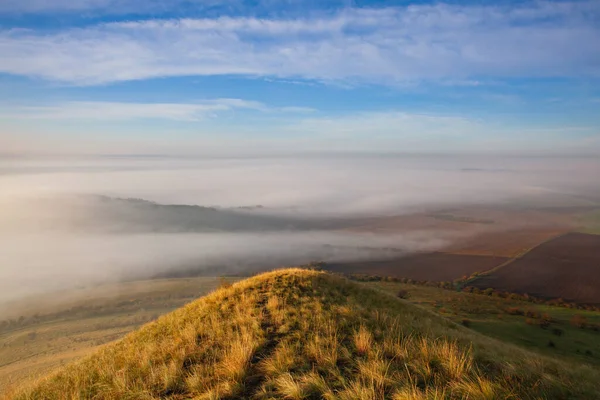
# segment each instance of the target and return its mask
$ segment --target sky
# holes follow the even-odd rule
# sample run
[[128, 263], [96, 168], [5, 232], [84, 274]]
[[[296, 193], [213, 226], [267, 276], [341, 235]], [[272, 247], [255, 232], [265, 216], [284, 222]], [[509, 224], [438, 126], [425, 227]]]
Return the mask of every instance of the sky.
[[0, 154], [70, 154], [165, 155], [278, 154], [313, 152], [472, 153], [599, 155], [600, 151], [600, 4], [597, 0], [535, 1], [463, 1], [267, 0], [1, 0], [0, 5]]

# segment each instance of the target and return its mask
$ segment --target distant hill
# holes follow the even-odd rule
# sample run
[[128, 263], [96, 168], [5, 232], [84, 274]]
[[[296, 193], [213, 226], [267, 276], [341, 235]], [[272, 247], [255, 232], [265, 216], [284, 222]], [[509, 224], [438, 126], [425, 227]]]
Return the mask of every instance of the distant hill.
[[482, 276], [468, 284], [482, 289], [493, 288], [505, 291], [530, 294], [536, 297], [557, 299], [562, 298], [567, 301], [588, 304], [600, 304], [600, 235], [577, 233], [569, 233], [539, 245], [521, 257], [488, 275]]
[[164, 233], [183, 232], [250, 232], [292, 230], [325, 229], [335, 227], [344, 227], [343, 220], [313, 220], [290, 216], [288, 217], [272, 215], [264, 211], [264, 207], [254, 208], [221, 208], [192, 205], [168, 204], [161, 204], [141, 199], [131, 198], [115, 198], [103, 196], [89, 196], [67, 200], [72, 211], [69, 216], [72, 227], [88, 230], [97, 230], [123, 232], [160, 232]]
[[68, 366], [12, 397], [19, 399], [279, 399], [483, 399], [585, 399], [600, 398], [600, 372], [591, 369], [547, 359], [482, 336], [391, 295], [326, 273], [297, 269], [289, 269], [263, 274], [221, 289], [153, 322], [82, 361]]

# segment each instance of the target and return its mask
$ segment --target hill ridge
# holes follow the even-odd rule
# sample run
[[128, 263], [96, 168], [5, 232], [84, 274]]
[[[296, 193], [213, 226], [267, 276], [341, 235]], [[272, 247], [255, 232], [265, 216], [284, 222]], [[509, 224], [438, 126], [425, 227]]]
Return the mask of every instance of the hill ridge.
[[327, 273], [302, 269], [285, 269], [259, 275], [218, 290], [160, 318], [82, 361], [66, 367], [13, 397], [19, 399], [112, 398], [223, 399], [245, 398], [254, 399], [408, 399], [597, 398], [599, 393], [598, 373], [587, 367], [576, 367], [546, 359], [482, 336], [387, 294]]

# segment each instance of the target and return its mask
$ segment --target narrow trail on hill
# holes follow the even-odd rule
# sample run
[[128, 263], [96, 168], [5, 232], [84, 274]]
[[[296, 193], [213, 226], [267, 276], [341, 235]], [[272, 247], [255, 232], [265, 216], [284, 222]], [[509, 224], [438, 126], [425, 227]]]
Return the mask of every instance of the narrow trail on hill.
[[[260, 347], [254, 354], [251, 359], [247, 375], [243, 382], [244, 390], [242, 394], [242, 398], [251, 398], [261, 387], [265, 380], [265, 375], [260, 369], [260, 362], [271, 357], [282, 339], [282, 335], [278, 333], [278, 327], [273, 320], [271, 313], [267, 306], [268, 296], [266, 291], [261, 294], [261, 300], [257, 302], [257, 306], [262, 309], [262, 316], [260, 324], [261, 328], [266, 334], [265, 342]], [[233, 396], [230, 400], [234, 400]]]

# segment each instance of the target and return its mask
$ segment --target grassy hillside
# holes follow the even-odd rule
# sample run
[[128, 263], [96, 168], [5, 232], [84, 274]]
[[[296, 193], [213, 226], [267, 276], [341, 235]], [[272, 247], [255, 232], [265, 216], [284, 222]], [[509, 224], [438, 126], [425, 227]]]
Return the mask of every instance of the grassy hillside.
[[295, 269], [264, 274], [219, 290], [149, 324], [86, 359], [65, 368], [13, 397], [17, 399], [116, 398], [143, 399], [226, 399], [241, 398], [264, 399], [282, 398], [293, 399], [432, 399], [455, 398], [485, 399], [508, 398], [530, 399], [539, 398], [598, 398], [600, 394], [600, 374], [592, 369], [546, 359], [474, 333], [449, 321], [388, 294], [326, 273]]
[[153, 280], [111, 284], [34, 297], [0, 307], [0, 390], [43, 376], [56, 367], [89, 354], [100, 345], [119, 339], [142, 325], [178, 308], [217, 288], [221, 284], [218, 278], [200, 277], [196, 278]]
[[368, 282], [366, 285], [382, 289], [394, 294], [403, 292], [409, 301], [461, 324], [464, 322], [469, 328], [485, 335], [547, 355], [579, 363], [586, 363], [600, 367], [600, 312], [574, 309], [533, 303], [507, 298], [446, 290], [434, 287], [382, 281], [380, 282]]

